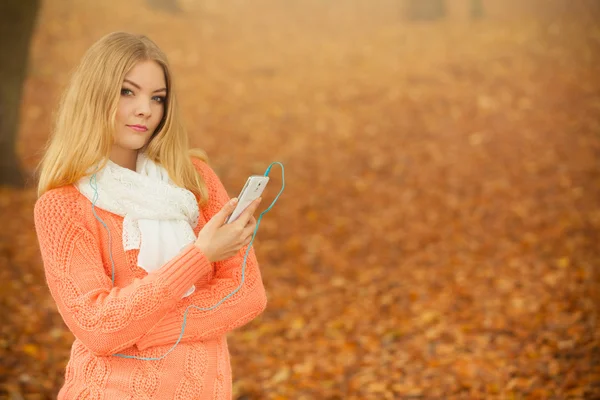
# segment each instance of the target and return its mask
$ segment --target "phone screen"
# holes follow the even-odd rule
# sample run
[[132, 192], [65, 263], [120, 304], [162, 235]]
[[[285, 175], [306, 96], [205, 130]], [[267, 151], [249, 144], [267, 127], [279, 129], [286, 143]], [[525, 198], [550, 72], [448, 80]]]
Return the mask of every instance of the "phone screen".
[[236, 220], [243, 211], [256, 199], [261, 196], [270, 178], [260, 175], [254, 175], [249, 177], [238, 197], [238, 203], [234, 211], [227, 220], [227, 224]]

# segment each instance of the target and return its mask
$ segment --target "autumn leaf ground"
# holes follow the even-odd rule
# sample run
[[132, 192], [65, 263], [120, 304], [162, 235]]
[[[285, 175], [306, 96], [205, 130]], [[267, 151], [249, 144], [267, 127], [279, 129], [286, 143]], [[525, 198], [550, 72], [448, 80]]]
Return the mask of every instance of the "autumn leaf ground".
[[[70, 72], [86, 48], [100, 36], [116, 29], [147, 33], [166, 51], [172, 62], [192, 143], [205, 149], [231, 195], [236, 194], [248, 173], [262, 173], [271, 161], [282, 161], [286, 168], [286, 191], [262, 222], [256, 247], [269, 299], [267, 311], [249, 325], [229, 335], [235, 395], [250, 399], [533, 399], [600, 398], [599, 270], [600, 188], [600, 31], [595, 13], [556, 13], [539, 18], [510, 12], [477, 21], [406, 22], [397, 2], [241, 1], [228, 2], [180, 0], [182, 13], [172, 14], [148, 9], [143, 1], [43, 1], [24, 94], [18, 151], [26, 168], [32, 173], [50, 129], [53, 111]], [[0, 316], [0, 398], [53, 399], [61, 384], [73, 337], [64, 326], [46, 287], [31, 216], [36, 197], [33, 178], [25, 190], [0, 188]], [[273, 200], [282, 181], [275, 166], [266, 200]]]

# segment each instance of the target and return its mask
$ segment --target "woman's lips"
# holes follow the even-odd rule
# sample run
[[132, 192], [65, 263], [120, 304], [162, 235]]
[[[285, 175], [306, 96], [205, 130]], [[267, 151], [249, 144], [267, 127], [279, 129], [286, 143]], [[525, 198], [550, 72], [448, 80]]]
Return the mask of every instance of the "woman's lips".
[[141, 125], [126, 125], [129, 127], [134, 130], [138, 132], [145, 132], [149, 129], [145, 126]]

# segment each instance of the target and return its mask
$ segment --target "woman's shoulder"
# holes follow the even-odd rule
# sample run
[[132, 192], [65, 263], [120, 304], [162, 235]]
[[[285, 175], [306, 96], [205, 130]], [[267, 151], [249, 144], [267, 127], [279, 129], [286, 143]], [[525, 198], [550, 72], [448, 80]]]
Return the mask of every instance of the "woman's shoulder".
[[213, 168], [209, 165], [208, 161], [203, 160], [200, 158], [192, 156], [191, 159], [194, 166], [196, 170], [202, 177], [207, 186], [210, 187], [215, 185], [219, 185], [221, 183], [219, 178]]
[[52, 220], [59, 221], [67, 219], [74, 214], [79, 214], [82, 210], [81, 200], [85, 198], [77, 189], [74, 185], [67, 185], [61, 187], [52, 189], [44, 193], [36, 200], [34, 208], [34, 214], [36, 221], [41, 217]]

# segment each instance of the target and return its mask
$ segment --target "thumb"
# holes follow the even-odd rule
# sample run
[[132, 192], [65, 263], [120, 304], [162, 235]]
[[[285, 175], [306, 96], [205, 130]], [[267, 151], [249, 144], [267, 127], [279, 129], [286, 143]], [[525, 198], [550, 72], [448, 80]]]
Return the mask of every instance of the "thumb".
[[225, 222], [227, 218], [234, 210], [237, 204], [238, 200], [237, 198], [234, 198], [229, 201], [213, 216], [209, 222], [210, 224], [214, 224], [218, 227], [222, 226]]

